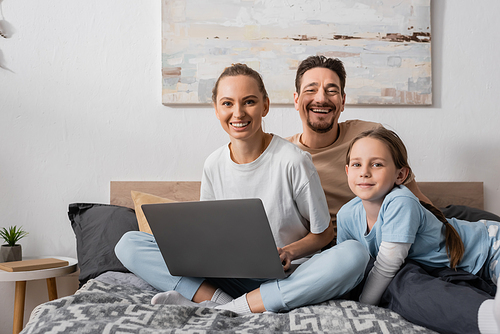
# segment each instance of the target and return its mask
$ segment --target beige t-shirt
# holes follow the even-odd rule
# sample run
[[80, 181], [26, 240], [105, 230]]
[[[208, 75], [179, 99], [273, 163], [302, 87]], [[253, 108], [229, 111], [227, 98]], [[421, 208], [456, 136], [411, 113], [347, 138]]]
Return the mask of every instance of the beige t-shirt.
[[[318, 172], [323, 189], [325, 193], [336, 236], [336, 215], [340, 208], [355, 196], [350, 189], [348, 185], [345, 169], [345, 161], [348, 147], [352, 139], [353, 139], [362, 132], [369, 130], [383, 125], [377, 123], [359, 120], [350, 120], [339, 123], [339, 134], [337, 140], [329, 146], [318, 149], [312, 149], [303, 145], [300, 141], [301, 134], [297, 134], [287, 139], [303, 150], [309, 152], [312, 156], [313, 162]], [[414, 175], [410, 175], [405, 182], [406, 185], [414, 179]]]

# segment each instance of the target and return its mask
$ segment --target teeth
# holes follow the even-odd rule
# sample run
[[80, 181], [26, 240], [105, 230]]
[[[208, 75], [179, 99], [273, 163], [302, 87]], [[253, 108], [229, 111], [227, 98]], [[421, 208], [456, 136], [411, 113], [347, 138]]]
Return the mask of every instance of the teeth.
[[312, 112], [317, 113], [325, 113], [325, 114], [329, 112], [331, 110], [319, 109], [311, 109]]
[[232, 125], [233, 126], [237, 128], [241, 128], [246, 126], [250, 123], [248, 122], [244, 122], [246, 123], [231, 123]]

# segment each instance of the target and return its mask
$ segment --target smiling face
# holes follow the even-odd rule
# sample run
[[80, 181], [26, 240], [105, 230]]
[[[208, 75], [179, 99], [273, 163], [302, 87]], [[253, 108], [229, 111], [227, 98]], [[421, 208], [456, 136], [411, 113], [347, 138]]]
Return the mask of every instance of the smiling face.
[[355, 195], [362, 199], [363, 202], [367, 201], [377, 205], [381, 205], [385, 197], [392, 189], [396, 185], [401, 185], [407, 176], [409, 171], [407, 167], [397, 169], [389, 149], [381, 140], [369, 137], [364, 137], [355, 142], [350, 152], [350, 158], [349, 163], [346, 167], [349, 187]]
[[325, 133], [336, 128], [341, 112], [344, 110], [345, 100], [345, 96], [341, 92], [341, 85], [339, 77], [335, 72], [329, 69], [321, 67], [315, 67], [305, 72], [301, 78], [300, 92], [294, 92], [294, 98], [295, 108], [299, 111], [301, 119], [304, 125], [304, 130], [308, 129], [317, 133]]
[[[255, 138], [263, 133], [261, 125], [262, 118], [266, 116], [269, 110], [269, 99], [264, 97], [260, 90], [257, 82], [254, 78], [244, 75], [223, 77], [219, 82], [214, 104], [216, 115], [220, 122], [224, 130], [228, 133], [232, 140], [249, 140]], [[258, 137], [259, 142], [262, 137]]]

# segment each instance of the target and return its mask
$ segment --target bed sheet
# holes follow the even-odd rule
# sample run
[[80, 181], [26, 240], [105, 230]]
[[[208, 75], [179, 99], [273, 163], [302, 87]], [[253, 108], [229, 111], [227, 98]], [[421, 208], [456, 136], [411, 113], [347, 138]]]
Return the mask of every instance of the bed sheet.
[[428, 329], [411, 323], [392, 311], [382, 308], [345, 300], [332, 300], [320, 304], [298, 308], [286, 313], [271, 313], [244, 315], [239, 315], [232, 312], [205, 308], [165, 305], [151, 305], [150, 300], [157, 291], [144, 281], [130, 273], [108, 272], [89, 281], [73, 295], [42, 304], [34, 310], [27, 325], [21, 333], [114, 333], [118, 332], [135, 333], [392, 333], [436, 333]]

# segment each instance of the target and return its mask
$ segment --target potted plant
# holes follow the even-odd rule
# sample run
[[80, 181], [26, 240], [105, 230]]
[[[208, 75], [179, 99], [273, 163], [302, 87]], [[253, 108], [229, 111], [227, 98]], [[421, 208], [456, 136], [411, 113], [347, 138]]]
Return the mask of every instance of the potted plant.
[[0, 262], [21, 261], [22, 259], [22, 250], [21, 245], [17, 244], [17, 242], [28, 234], [28, 232], [26, 232], [20, 227], [15, 226], [11, 226], [8, 228], [3, 227], [0, 231], [0, 236], [4, 239], [5, 243], [1, 246], [0, 251]]

